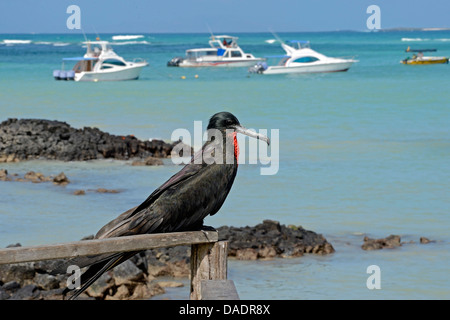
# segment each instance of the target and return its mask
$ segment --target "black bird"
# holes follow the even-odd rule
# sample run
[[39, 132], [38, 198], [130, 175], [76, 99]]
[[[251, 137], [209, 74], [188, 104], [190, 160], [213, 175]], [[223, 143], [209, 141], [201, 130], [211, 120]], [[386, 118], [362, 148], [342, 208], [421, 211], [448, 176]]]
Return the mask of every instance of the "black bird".
[[[208, 132], [208, 139], [201, 149], [192, 157], [190, 162], [155, 191], [140, 205], [123, 213], [100, 229], [96, 235], [96, 239], [153, 233], [161, 233], [183, 231], [196, 231], [202, 229], [204, 217], [216, 214], [223, 204], [231, 188], [237, 172], [239, 149], [236, 137], [238, 132], [270, 143], [269, 139], [265, 136], [249, 130], [241, 126], [237, 118], [229, 112], [220, 112], [211, 117], [207, 128]], [[66, 265], [76, 265], [81, 268], [90, 266], [81, 276], [81, 288], [75, 291], [69, 299], [75, 299], [104, 273], [130, 258], [138, 252], [123, 252], [114, 254], [108, 254], [91, 257], [82, 257], [71, 259]], [[65, 272], [62, 267], [58, 272]]]

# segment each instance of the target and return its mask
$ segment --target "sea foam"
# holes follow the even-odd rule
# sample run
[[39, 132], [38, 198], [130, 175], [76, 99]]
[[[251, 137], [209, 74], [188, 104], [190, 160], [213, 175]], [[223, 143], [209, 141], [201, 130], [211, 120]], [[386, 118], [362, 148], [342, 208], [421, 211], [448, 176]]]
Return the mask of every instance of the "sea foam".
[[111, 39], [116, 40], [133, 40], [137, 39], [144, 38], [144, 35], [116, 35], [111, 37], [113, 38]]
[[31, 43], [31, 40], [26, 40], [10, 39], [5, 39], [4, 38], [3, 43], [8, 45], [19, 44], [27, 44]]
[[115, 45], [128, 45], [139, 44], [143, 44], [147, 45], [151, 43], [150, 42], [143, 40], [145, 41], [129, 41], [117, 42], [113, 42], [110, 44]]

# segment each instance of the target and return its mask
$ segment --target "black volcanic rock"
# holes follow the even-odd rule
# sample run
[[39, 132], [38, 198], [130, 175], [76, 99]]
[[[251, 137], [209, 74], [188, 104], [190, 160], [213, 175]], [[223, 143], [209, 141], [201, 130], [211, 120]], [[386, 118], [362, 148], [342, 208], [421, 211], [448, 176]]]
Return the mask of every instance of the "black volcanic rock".
[[69, 161], [80, 161], [96, 159], [111, 158], [121, 160], [127, 160], [133, 158], [142, 158], [153, 157], [162, 158], [169, 157], [173, 148], [178, 142], [170, 144], [160, 140], [142, 141], [131, 135], [123, 136], [117, 136], [102, 131], [97, 128], [85, 127], [81, 129], [74, 128], [65, 122], [37, 119], [9, 119], [0, 123], [0, 162], [9, 162], [43, 158], [43, 159]]
[[305, 253], [321, 254], [329, 254], [335, 251], [331, 244], [321, 235], [312, 231], [306, 230], [300, 226], [289, 226], [281, 225], [278, 221], [264, 220], [264, 222], [253, 227], [245, 227], [239, 228], [226, 226], [218, 228], [219, 235], [219, 239], [229, 241], [229, 250], [228, 255], [241, 260], [253, 260], [262, 258], [285, 257], [294, 257], [301, 256]]
[[401, 242], [401, 237], [397, 235], [391, 235], [387, 237], [379, 239], [372, 239], [368, 237], [364, 237], [364, 242], [362, 246], [361, 246], [363, 250], [377, 250], [385, 248], [394, 248], [402, 245]]

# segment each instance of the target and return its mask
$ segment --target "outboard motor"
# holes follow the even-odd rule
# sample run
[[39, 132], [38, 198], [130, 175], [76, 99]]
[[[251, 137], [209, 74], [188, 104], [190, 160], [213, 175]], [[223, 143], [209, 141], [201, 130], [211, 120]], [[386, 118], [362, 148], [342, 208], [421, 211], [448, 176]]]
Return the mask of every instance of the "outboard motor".
[[66, 76], [67, 76], [67, 80], [74, 80], [75, 76], [75, 71], [73, 70], [69, 70], [71, 71], [67, 71]]
[[67, 72], [65, 71], [60, 71], [59, 76], [60, 80], [67, 80]]
[[183, 57], [175, 57], [171, 59], [167, 64], [167, 66], [178, 67], [181, 62], [183, 61]]
[[53, 76], [55, 79], [56, 80], [60, 80], [60, 70], [54, 70], [53, 72]]
[[252, 67], [251, 66], [248, 70], [249, 73], [253, 73], [262, 74], [268, 67], [267, 63], [265, 62], [258, 62], [257, 64]]

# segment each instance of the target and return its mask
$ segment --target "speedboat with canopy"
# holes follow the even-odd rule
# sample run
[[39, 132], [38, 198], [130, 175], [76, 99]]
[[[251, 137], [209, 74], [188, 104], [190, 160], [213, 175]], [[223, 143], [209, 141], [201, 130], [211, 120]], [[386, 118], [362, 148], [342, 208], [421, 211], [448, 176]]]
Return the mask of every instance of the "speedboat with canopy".
[[329, 57], [315, 51], [310, 48], [310, 42], [301, 40], [291, 40], [284, 43], [280, 41], [282, 47], [285, 51], [287, 55], [266, 57], [269, 58], [281, 58], [278, 64], [279, 65], [269, 66], [265, 62], [256, 64], [248, 70], [250, 73], [269, 74], [309, 73], [340, 72], [346, 71], [358, 60], [350, 59]]
[[[132, 61], [127, 61], [123, 58], [115, 53], [107, 41], [89, 41], [84, 43], [87, 47], [87, 51], [85, 55], [81, 57], [77, 57], [63, 58], [62, 70], [54, 70], [53, 75], [56, 80], [94, 81], [110, 81], [131, 80], [138, 79], [141, 71], [148, 63], [144, 60], [139, 58]], [[72, 62], [76, 63], [72, 70], [64, 71], [65, 63]]]
[[414, 53], [412, 57], [408, 57], [400, 62], [406, 65], [415, 65], [436, 64], [448, 64], [450, 58], [446, 57], [430, 56], [424, 56], [423, 52], [435, 52], [438, 50], [436, 49], [410, 49], [410, 47], [409, 47], [404, 51], [407, 52], [412, 52]]
[[223, 35], [217, 35], [219, 36], [212, 35], [209, 42], [210, 46], [209, 48], [190, 49], [186, 51], [186, 57], [176, 57], [170, 60], [167, 64], [168, 66], [185, 67], [248, 67], [254, 65], [255, 63], [264, 61], [266, 59], [254, 57], [251, 53], [246, 53], [238, 46], [237, 41], [238, 37]]

